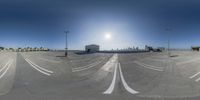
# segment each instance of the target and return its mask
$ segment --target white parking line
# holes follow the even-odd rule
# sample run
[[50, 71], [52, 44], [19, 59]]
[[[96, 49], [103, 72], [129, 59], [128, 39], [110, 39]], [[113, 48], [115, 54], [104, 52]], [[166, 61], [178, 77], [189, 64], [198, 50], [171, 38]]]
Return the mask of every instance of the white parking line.
[[81, 67], [77, 67], [72, 69], [77, 70], [87, 68], [95, 65], [99, 63], [101, 63], [101, 61], [97, 61], [97, 62], [92, 63], [88, 65]]
[[[195, 74], [189, 77], [189, 78], [193, 79], [194, 78], [200, 74], [200, 72], [199, 72]], [[196, 82], [200, 81], [200, 78], [198, 78], [195, 80]]]
[[200, 72], [197, 73], [189, 77], [190, 78], [192, 79], [193, 78], [200, 74]]
[[102, 93], [105, 94], [111, 94], [113, 92], [115, 85], [116, 79], [117, 69], [118, 67], [116, 66], [118, 66], [116, 62], [115, 66], [114, 75], [112, 81], [112, 82], [109, 87], [105, 92]]
[[4, 66], [4, 67], [0, 69], [0, 73], [5, 69], [10, 62], [10, 59]]
[[[3, 67], [5, 68], [7, 66], [6, 70], [0, 75], [0, 79], [4, 76], [12, 64], [13, 62], [13, 60], [9, 60], [8, 63]], [[2, 67], [2, 69], [3, 69], [3, 68]], [[1, 71], [2, 71], [2, 70], [1, 69]]]
[[101, 63], [101, 61], [100, 61], [93, 63], [83, 67], [73, 68], [72, 67], [72, 72], [77, 72], [89, 69]]
[[49, 73], [53, 73], [53, 71], [48, 70], [39, 66], [32, 62], [28, 59], [27, 60], [31, 62], [29, 63], [31, 63], [40, 69]]
[[179, 62], [175, 65], [182, 65], [190, 63], [199, 61], [200, 59], [198, 58], [194, 58], [196, 59], [193, 59], [181, 62]]
[[92, 63], [88, 65], [82, 67], [72, 68], [72, 72], [77, 72], [89, 69], [93, 67], [99, 65], [97, 64], [103, 63], [101, 62], [105, 59], [103, 59], [97, 62]]
[[51, 60], [44, 58], [38, 58], [44, 61], [55, 63], [60, 63], [60, 61], [52, 60]]
[[116, 78], [117, 71], [118, 65], [118, 56], [119, 55], [115, 54], [108, 60], [110, 61], [106, 61], [108, 62], [101, 68], [105, 68], [103, 69], [107, 71], [112, 67], [114, 67], [114, 72], [112, 81], [109, 87], [106, 91], [103, 92], [103, 94], [111, 94], [113, 91], [115, 86]]
[[145, 59], [158, 62], [163, 62], [167, 60], [163, 58], [158, 59], [160, 58], [147, 58]]
[[140, 92], [136, 91], [129, 87], [124, 78], [121, 67], [120, 63], [118, 61], [118, 56], [116, 53], [114, 56], [113, 54], [112, 60], [111, 58], [108, 62], [112, 64], [115, 64], [115, 68], [113, 78], [111, 83], [108, 89], [104, 92], [102, 93], [105, 94], [111, 94], [113, 92], [115, 85], [116, 81], [116, 77], [118, 68], [119, 66], [119, 72], [122, 83], [124, 87], [128, 92], [132, 94], [136, 94]]
[[145, 64], [138, 61], [134, 61], [134, 63], [135, 63], [146, 68], [158, 71], [163, 71], [163, 68], [162, 67], [158, 67], [150, 65]]
[[[54, 72], [52, 71], [50, 71], [39, 66], [33, 63], [28, 59], [25, 59], [33, 68], [42, 73], [49, 76], [52, 74], [49, 74]], [[45, 71], [46, 71], [46, 72], [45, 73]]]
[[194, 81], [199, 82], [200, 80], [200, 78], [199, 78]]
[[119, 62], [118, 66], [119, 64], [119, 68], [121, 80], [123, 84], [123, 85], [128, 92], [132, 94], [136, 94], [140, 92], [136, 91], [129, 87], [124, 78], [123, 75], [121, 68], [121, 64]]

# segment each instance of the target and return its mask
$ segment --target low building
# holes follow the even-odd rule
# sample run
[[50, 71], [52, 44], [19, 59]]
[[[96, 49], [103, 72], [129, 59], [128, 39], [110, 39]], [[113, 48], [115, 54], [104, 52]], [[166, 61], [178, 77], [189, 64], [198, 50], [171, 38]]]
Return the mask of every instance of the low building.
[[14, 51], [14, 48], [9, 48], [9, 51]]
[[192, 51], [200, 51], [200, 46], [194, 46], [196, 47], [191, 47]]
[[164, 51], [165, 51], [165, 47], [158, 47], [159, 50]]
[[100, 45], [92, 44], [91, 45], [87, 45], [85, 46], [85, 50], [88, 54], [89, 53], [99, 52], [100, 47], [98, 46]]
[[0, 50], [4, 50], [4, 47], [0, 47]]
[[43, 51], [50, 51], [50, 49], [46, 48], [44, 48]]
[[145, 50], [148, 51], [153, 51], [153, 47], [145, 45]]

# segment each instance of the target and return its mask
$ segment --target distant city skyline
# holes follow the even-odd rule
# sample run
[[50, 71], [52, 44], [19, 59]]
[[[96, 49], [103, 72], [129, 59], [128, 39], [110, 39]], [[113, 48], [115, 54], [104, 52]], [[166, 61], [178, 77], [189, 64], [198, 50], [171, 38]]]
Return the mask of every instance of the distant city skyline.
[[[135, 46], [142, 48], [146, 45], [157, 47], [167, 47], [167, 40], [170, 35], [170, 40], [171, 48], [184, 48], [188, 49], [192, 46], [200, 46], [200, 27], [200, 2], [195, 0], [167, 0], [163, 1], [159, 0], [150, 1], [146, 0], [85, 0], [78, 0], [36, 0], [32, 1], [28, 0], [0, 0], [0, 46], [17, 48], [18, 47], [25, 47], [29, 46], [34, 47], [44, 47], [54, 49], [65, 49], [65, 29], [70, 31], [68, 38], [69, 49], [84, 50], [85, 45], [92, 44], [96, 44], [100, 45], [101, 50], [109, 50], [119, 48], [123, 48]], [[105, 36], [108, 32], [112, 35], [110, 39], [106, 39]], [[167, 27], [171, 29], [170, 31], [166, 31]]]

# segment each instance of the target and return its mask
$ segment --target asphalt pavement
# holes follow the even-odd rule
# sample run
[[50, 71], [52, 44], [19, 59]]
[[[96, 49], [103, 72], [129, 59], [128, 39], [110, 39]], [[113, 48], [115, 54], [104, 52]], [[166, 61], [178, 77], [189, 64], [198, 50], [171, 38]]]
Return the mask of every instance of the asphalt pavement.
[[101, 53], [78, 55], [71, 52], [68, 58], [64, 57], [64, 52], [0, 52], [0, 100], [50, 100], [119, 100], [123, 99], [128, 100], [198, 100], [200, 93], [200, 52], [180, 51], [175, 51], [171, 53], [173, 57], [168, 57], [166, 52], [158, 53], [153, 52], [141, 53], [109, 54]]

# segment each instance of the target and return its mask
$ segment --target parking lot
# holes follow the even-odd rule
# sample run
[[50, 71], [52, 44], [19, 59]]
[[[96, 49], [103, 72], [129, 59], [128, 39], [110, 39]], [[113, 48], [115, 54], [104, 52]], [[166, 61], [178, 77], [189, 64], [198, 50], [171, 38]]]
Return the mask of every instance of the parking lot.
[[200, 92], [200, 52], [182, 51], [171, 51], [171, 57], [168, 57], [167, 52], [126, 53], [121, 53], [117, 54], [107, 53], [82, 54], [80, 55], [70, 52], [68, 58], [64, 57], [64, 52], [0, 52], [0, 100], [9, 100], [17, 98], [21, 100], [29, 99], [32, 100], [54, 100], [56, 99], [61, 100], [65, 99], [86, 100], [94, 99], [101, 100], [108, 100], [115, 99], [119, 100], [123, 99], [146, 100], [152, 99], [158, 100], [162, 99], [185, 100], [191, 99], [198, 100]]

